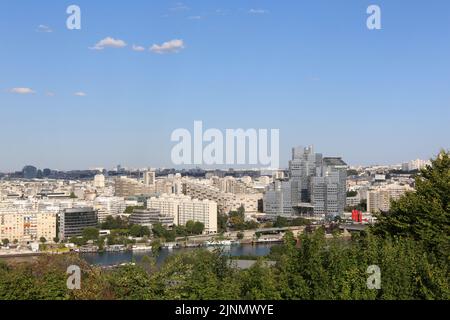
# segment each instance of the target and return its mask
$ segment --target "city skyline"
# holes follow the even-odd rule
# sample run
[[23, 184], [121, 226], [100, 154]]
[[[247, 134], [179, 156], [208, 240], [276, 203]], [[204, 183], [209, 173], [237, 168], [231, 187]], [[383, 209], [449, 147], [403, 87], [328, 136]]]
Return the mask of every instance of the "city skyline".
[[0, 144], [3, 149], [0, 172], [18, 171], [28, 164], [38, 167], [65, 170], [115, 166], [172, 168], [170, 134], [179, 127], [191, 129], [194, 120], [203, 120], [206, 126], [221, 129], [275, 128], [280, 130], [280, 166], [285, 168], [289, 159], [289, 149], [299, 144], [312, 145], [327, 154], [341, 157], [350, 165], [397, 164], [417, 158], [427, 160], [435, 156], [441, 148], [448, 149], [450, 109], [450, 62], [450, 39], [447, 31], [450, 23], [446, 18], [450, 3], [436, 0], [432, 5], [415, 3], [376, 1], [382, 12], [382, 30], [367, 30], [367, 8], [373, 1], [355, 3], [318, 1], [290, 1], [281, 6], [269, 1], [222, 1], [137, 3], [127, 6], [117, 3], [76, 1], [82, 12], [81, 30], [67, 30], [66, 25], [68, 3], [5, 1], [5, 10], [0, 11], [0, 37], [5, 48], [0, 53], [0, 102], [3, 122], [0, 128]]
[[[98, 171], [102, 170], [113, 171], [119, 166], [124, 169], [134, 171], [159, 170], [173, 169], [178, 170], [188, 170], [197, 168], [208, 171], [215, 170], [222, 170], [224, 171], [229, 169], [238, 170], [268, 170], [263, 167], [241, 166], [228, 166], [224, 165], [218, 166], [197, 165], [177, 166], [158, 167], [150, 165], [137, 166], [135, 167], [120, 163], [109, 167], [105, 166], [91, 166], [86, 168], [80, 167], [71, 168], [67, 169], [53, 168], [46, 166], [39, 166], [32, 163], [28, 163], [11, 170], [0, 170], [0, 173], [8, 174], [9, 173], [19, 172], [28, 166], [32, 166], [39, 170], [49, 169], [59, 171], [72, 171], [81, 170]], [[348, 163], [348, 168], [364, 167], [391, 166], [401, 166], [416, 161], [423, 161], [427, 162], [435, 157], [435, 155], [425, 159], [415, 158], [396, 163], [383, 163], [361, 164], [352, 164]], [[288, 161], [280, 166], [279, 170], [289, 170], [289, 161]], [[295, 146], [299, 148], [303, 146]]]

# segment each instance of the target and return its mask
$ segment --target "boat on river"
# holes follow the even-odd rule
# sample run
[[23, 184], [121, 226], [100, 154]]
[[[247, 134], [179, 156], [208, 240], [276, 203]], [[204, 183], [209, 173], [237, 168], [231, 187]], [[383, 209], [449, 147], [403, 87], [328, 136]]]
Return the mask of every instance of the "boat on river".
[[229, 240], [224, 240], [216, 241], [218, 240], [215, 240], [211, 241], [206, 241], [205, 244], [208, 247], [218, 247], [229, 246], [233, 245], [233, 241]]

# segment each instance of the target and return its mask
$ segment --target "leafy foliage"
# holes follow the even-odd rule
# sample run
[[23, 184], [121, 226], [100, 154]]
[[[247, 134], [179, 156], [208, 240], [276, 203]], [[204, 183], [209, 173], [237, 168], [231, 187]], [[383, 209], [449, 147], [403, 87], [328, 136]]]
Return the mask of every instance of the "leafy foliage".
[[445, 254], [450, 253], [450, 156], [449, 152], [441, 151], [437, 158], [432, 161], [432, 165], [424, 168], [416, 178], [416, 191], [408, 193], [397, 201], [392, 202], [390, 212], [378, 216], [379, 221], [373, 228], [374, 233], [383, 236], [388, 236], [411, 237], [416, 240], [424, 241], [427, 246], [430, 250], [438, 250]]

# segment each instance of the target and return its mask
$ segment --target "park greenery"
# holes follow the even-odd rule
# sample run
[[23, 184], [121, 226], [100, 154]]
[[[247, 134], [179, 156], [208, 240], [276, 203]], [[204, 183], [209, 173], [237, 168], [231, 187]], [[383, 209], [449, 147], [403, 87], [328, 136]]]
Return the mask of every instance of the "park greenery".
[[[154, 225], [151, 230], [149, 227], [134, 224], [130, 224], [126, 218], [108, 216], [103, 223], [99, 224], [98, 228], [92, 227], [84, 229], [81, 237], [71, 237], [68, 241], [78, 246], [83, 246], [89, 244], [93, 244], [98, 246], [99, 250], [103, 250], [105, 244], [110, 245], [131, 245], [137, 242], [141, 242], [145, 243], [150, 241], [150, 237], [164, 242], [173, 242], [177, 238], [198, 235], [202, 234], [204, 230], [204, 224], [200, 222], [188, 221], [185, 226], [175, 226], [170, 229], [158, 223]], [[110, 234], [103, 236], [99, 235], [100, 230], [109, 230]]]
[[[282, 245], [273, 247], [268, 257], [256, 258], [254, 266], [244, 270], [236, 268], [224, 253], [219, 251], [196, 250], [185, 253], [172, 255], [161, 265], [156, 265], [154, 257], [150, 257], [135, 265], [129, 265], [107, 270], [89, 265], [76, 255], [56, 256], [43, 256], [31, 263], [0, 263], [0, 299], [13, 300], [41, 299], [60, 300], [88, 300], [97, 299], [138, 300], [224, 300], [248, 299], [253, 300], [424, 300], [450, 300], [450, 201], [450, 153], [442, 151], [432, 162], [432, 166], [423, 170], [416, 178], [416, 190], [393, 202], [391, 213], [379, 215], [379, 222], [372, 228], [352, 235], [351, 240], [345, 240], [337, 234], [332, 238], [325, 237], [325, 230], [321, 226], [311, 233], [305, 233], [297, 237], [287, 231]], [[66, 286], [66, 267], [75, 264], [81, 267], [82, 273], [81, 290], [68, 290]], [[367, 268], [375, 264], [381, 269], [381, 289], [370, 289], [367, 285]], [[84, 236], [89, 239], [95, 235], [93, 230], [88, 230]], [[239, 224], [241, 215], [235, 213], [233, 223]], [[266, 260], [274, 261], [275, 265], [267, 265]], [[278, 225], [284, 225], [286, 221], [280, 220]], [[158, 232], [166, 232], [161, 228]]]

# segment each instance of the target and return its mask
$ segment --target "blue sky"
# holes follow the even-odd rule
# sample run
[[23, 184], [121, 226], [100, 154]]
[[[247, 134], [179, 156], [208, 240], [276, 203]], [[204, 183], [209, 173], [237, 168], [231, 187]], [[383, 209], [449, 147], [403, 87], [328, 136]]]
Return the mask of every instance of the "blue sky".
[[[278, 128], [281, 136], [281, 165], [286, 165], [292, 146], [314, 144], [318, 152], [342, 157], [350, 164], [398, 163], [415, 158], [430, 158], [442, 148], [450, 148], [450, 2], [446, 0], [416, 1], [343, 0], [271, 1], [204, 0], [200, 1], [49, 1], [0, 0], [0, 170], [18, 170], [27, 164], [58, 169], [109, 167], [119, 164], [136, 167], [171, 167], [170, 152], [174, 144], [170, 140], [171, 132], [179, 127], [192, 130], [194, 120], [203, 120], [205, 128]], [[366, 26], [366, 9], [371, 4], [380, 5], [382, 12], [382, 30], [369, 31]], [[82, 10], [82, 30], [66, 29], [66, 7], [77, 4]], [[149, 50], [154, 45], [160, 45], [173, 40], [182, 40], [184, 48], [162, 54]], [[92, 50], [96, 43], [108, 37], [125, 42], [126, 47]], [[12, 88], [30, 88], [33, 94], [12, 93]], [[144, 51], [132, 51], [132, 45], [145, 47]]]

